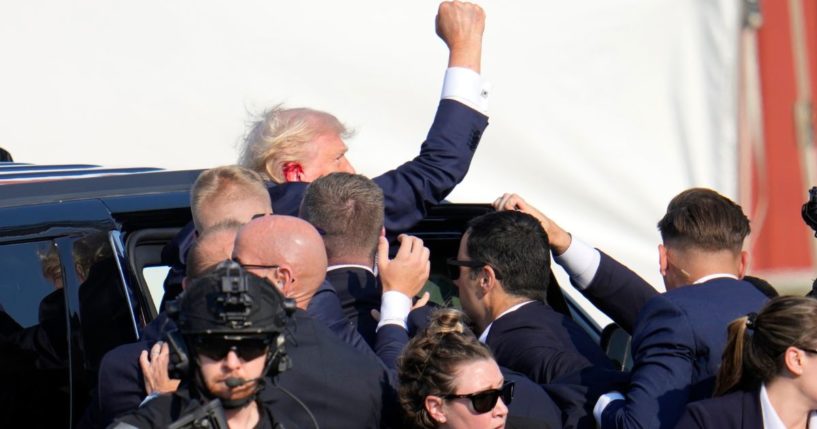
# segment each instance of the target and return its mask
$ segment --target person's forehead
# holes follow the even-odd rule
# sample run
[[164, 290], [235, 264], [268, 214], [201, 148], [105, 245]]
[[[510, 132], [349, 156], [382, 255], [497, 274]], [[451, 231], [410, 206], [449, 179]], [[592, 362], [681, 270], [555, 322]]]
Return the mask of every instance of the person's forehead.
[[455, 383], [457, 390], [456, 394], [471, 393], [496, 387], [502, 383], [503, 377], [497, 365], [493, 360], [487, 359], [479, 359], [481, 360], [471, 361], [460, 365], [457, 369], [457, 377]]
[[348, 147], [338, 134], [331, 133], [320, 135], [315, 141], [317, 150], [322, 153], [342, 153], [348, 150]]

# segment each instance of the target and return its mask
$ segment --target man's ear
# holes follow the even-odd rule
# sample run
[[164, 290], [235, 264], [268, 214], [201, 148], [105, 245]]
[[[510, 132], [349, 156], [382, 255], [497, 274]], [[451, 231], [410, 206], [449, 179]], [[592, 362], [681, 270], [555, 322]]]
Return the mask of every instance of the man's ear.
[[743, 278], [747, 269], [749, 260], [749, 255], [747, 251], [741, 251], [740, 253], [740, 257], [738, 269], [738, 276], [739, 278]]
[[385, 226], [382, 226], [380, 232], [380, 236], [385, 238], [386, 234]]
[[480, 287], [486, 294], [495, 287], [497, 287], [498, 280], [496, 276], [496, 272], [492, 266], [486, 265], [482, 267], [480, 279]]
[[658, 244], [659, 262], [659, 269], [662, 276], [666, 277], [668, 269], [668, 265], [667, 248], [662, 244]]
[[289, 296], [292, 291], [292, 287], [291, 285], [294, 281], [291, 269], [286, 266], [282, 266], [277, 269], [271, 271], [274, 273], [272, 275], [274, 282], [284, 295], [285, 296]]
[[294, 161], [285, 163], [282, 167], [282, 170], [285, 182], [299, 182], [303, 181], [304, 172], [303, 167], [301, 163]]
[[182, 281], [181, 286], [184, 291], [187, 288], [189, 281], [187, 276], [186, 276], [182, 278]]
[[424, 406], [425, 408], [431, 418], [438, 423], [442, 424], [446, 422], [447, 418], [443, 410], [443, 400], [439, 397], [434, 395], [430, 395], [425, 397]]

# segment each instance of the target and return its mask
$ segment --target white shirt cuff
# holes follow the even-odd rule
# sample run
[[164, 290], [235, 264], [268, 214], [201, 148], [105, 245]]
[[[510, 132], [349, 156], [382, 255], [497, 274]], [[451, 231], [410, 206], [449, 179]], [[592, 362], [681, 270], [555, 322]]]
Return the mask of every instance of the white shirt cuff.
[[159, 392], [154, 391], [144, 398], [142, 402], [139, 405], [140, 408], [153, 399], [161, 395], [161, 393]]
[[443, 86], [441, 98], [455, 100], [487, 116], [488, 108], [488, 98], [490, 91], [490, 84], [484, 81], [478, 73], [468, 68], [460, 67], [451, 67], [446, 70]]
[[600, 263], [600, 254], [598, 250], [579, 240], [574, 236], [568, 249], [560, 255], [554, 256], [554, 260], [567, 272], [576, 287], [581, 290], [585, 289], [589, 286], [596, 274]]
[[401, 326], [407, 330], [407, 319], [412, 307], [412, 299], [401, 292], [393, 291], [383, 292], [381, 304], [381, 317], [376, 329], [388, 324], [393, 324]]
[[601, 421], [602, 413], [607, 406], [612, 402], [618, 400], [625, 400], [624, 396], [619, 392], [613, 391], [607, 393], [600, 396], [594, 407], [593, 412], [594, 417], [598, 428], [602, 428]]

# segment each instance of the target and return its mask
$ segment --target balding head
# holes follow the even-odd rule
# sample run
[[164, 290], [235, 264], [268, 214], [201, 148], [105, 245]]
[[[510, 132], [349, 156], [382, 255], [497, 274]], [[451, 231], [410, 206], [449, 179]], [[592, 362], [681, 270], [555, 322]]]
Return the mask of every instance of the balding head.
[[[324, 280], [327, 267], [327, 259], [322, 239], [316, 229], [306, 221], [290, 216], [270, 215], [257, 218], [243, 226], [238, 233], [233, 251], [233, 258], [255, 274], [266, 278], [281, 288], [284, 295], [295, 300], [299, 308], [306, 309], [309, 301]], [[260, 266], [279, 266], [266, 268]]]
[[205, 273], [214, 267], [219, 263], [231, 257], [232, 251], [236, 236], [242, 224], [236, 221], [227, 221], [215, 225], [201, 233], [188, 252], [186, 263], [186, 278], [195, 278]]

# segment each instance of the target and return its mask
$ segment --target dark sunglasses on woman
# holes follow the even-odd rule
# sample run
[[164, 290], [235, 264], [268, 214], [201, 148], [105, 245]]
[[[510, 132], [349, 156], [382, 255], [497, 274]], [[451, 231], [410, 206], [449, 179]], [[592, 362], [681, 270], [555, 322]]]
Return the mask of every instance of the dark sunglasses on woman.
[[482, 414], [491, 411], [496, 405], [499, 398], [501, 397], [505, 405], [509, 405], [513, 399], [514, 386], [514, 382], [507, 382], [499, 389], [491, 389], [469, 394], [449, 394], [442, 397], [447, 400], [456, 399], [461, 399], [465, 398], [470, 400], [473, 410], [477, 413]]

